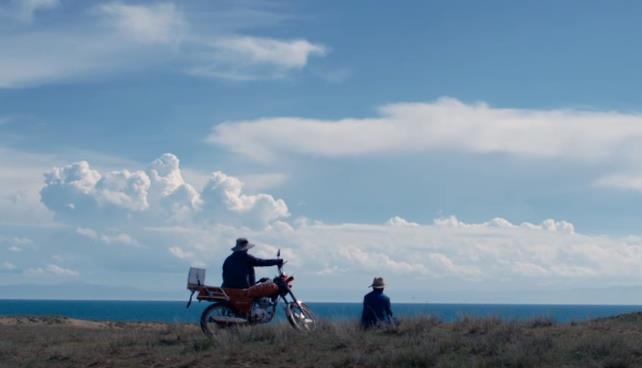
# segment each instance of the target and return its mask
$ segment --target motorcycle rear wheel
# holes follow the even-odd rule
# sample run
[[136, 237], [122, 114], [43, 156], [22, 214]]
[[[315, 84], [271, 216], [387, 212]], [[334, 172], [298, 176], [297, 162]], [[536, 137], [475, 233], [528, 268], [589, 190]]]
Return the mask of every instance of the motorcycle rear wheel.
[[314, 313], [310, 310], [308, 306], [303, 303], [291, 302], [286, 305], [286, 315], [289, 322], [293, 328], [299, 331], [306, 332], [311, 332], [316, 330], [318, 323], [318, 319]]
[[226, 303], [214, 303], [206, 308], [201, 314], [200, 323], [201, 329], [206, 336], [212, 337], [216, 329], [219, 329], [229, 327], [233, 325], [238, 325], [247, 323], [247, 319], [238, 316], [238, 314]]

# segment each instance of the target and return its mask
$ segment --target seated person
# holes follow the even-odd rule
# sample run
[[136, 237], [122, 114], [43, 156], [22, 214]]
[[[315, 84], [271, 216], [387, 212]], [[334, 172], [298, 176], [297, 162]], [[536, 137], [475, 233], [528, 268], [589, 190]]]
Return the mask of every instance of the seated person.
[[398, 323], [393, 317], [390, 300], [383, 292], [385, 285], [384, 281], [382, 277], [375, 277], [371, 286], [374, 290], [364, 296], [363, 309], [361, 320], [361, 324], [363, 328], [368, 328], [380, 326], [382, 323], [396, 326]]

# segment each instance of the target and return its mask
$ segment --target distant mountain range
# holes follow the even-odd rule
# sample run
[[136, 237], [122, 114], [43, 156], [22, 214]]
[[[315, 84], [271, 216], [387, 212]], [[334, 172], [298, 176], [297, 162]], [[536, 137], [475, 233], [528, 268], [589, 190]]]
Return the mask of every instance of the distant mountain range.
[[179, 290], [170, 292], [145, 290], [126, 286], [114, 286], [79, 283], [60, 283], [62, 284], [42, 285], [25, 284], [23, 285], [0, 285], [0, 299], [65, 299], [88, 300], [183, 300], [187, 298], [188, 294], [187, 290]]

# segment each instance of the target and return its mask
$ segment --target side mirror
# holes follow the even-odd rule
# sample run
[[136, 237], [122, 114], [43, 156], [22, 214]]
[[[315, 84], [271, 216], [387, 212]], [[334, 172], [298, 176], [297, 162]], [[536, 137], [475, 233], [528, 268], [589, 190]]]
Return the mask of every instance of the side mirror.
[[280, 252], [281, 254], [280, 249], [280, 247], [277, 252], [277, 258], [280, 258]]

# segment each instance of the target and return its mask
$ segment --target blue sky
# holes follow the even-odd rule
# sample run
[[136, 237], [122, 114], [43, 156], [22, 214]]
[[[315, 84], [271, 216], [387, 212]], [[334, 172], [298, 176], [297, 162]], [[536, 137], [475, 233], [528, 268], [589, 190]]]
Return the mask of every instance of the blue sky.
[[[535, 294], [547, 302], [568, 302], [550, 291], [641, 286], [642, 242], [638, 209], [642, 203], [642, 162], [638, 159], [642, 128], [638, 36], [642, 6], [637, 2], [508, 2], [296, 2], [276, 1], [88, 2], [57, 0], [0, 1], [0, 170], [0, 284], [82, 283], [135, 287], [180, 298], [188, 265], [207, 266], [212, 283], [219, 282], [219, 267], [235, 237], [244, 235], [256, 240], [258, 255], [283, 248], [308, 300], [355, 300], [377, 273], [392, 281], [391, 295], [401, 300], [487, 301], [469, 290], [485, 290], [501, 301], [520, 302]], [[573, 301], [603, 302], [589, 293]]]

